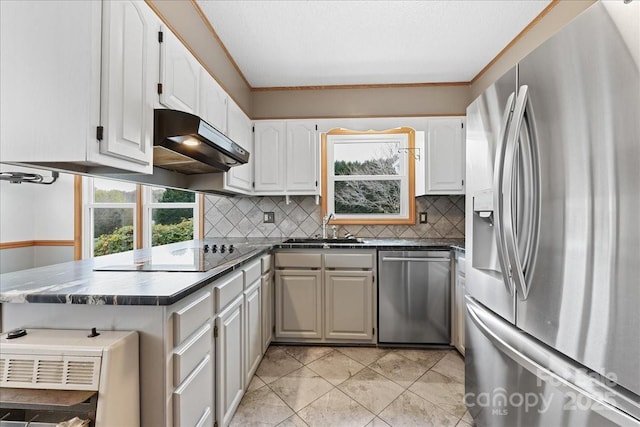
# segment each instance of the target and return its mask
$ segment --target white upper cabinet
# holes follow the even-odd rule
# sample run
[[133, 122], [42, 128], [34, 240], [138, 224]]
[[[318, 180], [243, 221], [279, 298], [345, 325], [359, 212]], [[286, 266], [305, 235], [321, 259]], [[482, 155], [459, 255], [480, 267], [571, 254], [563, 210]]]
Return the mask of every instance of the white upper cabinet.
[[195, 58], [176, 36], [168, 28], [162, 27], [162, 39], [160, 51], [160, 81], [161, 87], [159, 101], [165, 107], [198, 115], [198, 99], [200, 70], [201, 66]]
[[289, 120], [287, 121], [261, 121], [255, 122], [254, 140], [255, 162], [255, 192], [274, 195], [317, 194], [318, 190], [318, 150], [317, 131], [315, 121], [303, 120]]
[[144, 1], [103, 2], [8, 2], [0, 1], [0, 59], [2, 66], [0, 77], [0, 148], [2, 162], [13, 162], [44, 166], [51, 164], [60, 169], [90, 173], [96, 168], [110, 168], [141, 173], [152, 173], [152, 92], [157, 82], [158, 65], [153, 58], [159, 22]]
[[200, 67], [199, 88], [199, 116], [207, 122], [215, 127], [220, 131], [226, 134], [227, 130], [227, 107], [228, 97], [226, 93], [209, 73], [202, 67]]
[[172, 32], [164, 27], [160, 51], [160, 77], [161, 87], [159, 101], [162, 107], [184, 111], [198, 116], [213, 126], [250, 153], [249, 163], [239, 166], [235, 166], [225, 173], [195, 175], [191, 176], [191, 189], [210, 189], [214, 187], [218, 190], [232, 193], [251, 194], [253, 181], [253, 162], [254, 158], [253, 147], [252, 122], [239, 106], [234, 102], [216, 81]]
[[426, 144], [427, 167], [426, 172], [426, 194], [464, 194], [464, 131], [462, 118], [435, 118], [429, 120], [429, 125]]
[[317, 126], [314, 121], [299, 121], [287, 121], [286, 126], [286, 165], [285, 169], [286, 179], [286, 190], [294, 192], [308, 192], [315, 193], [318, 187], [318, 157]]
[[250, 153], [249, 162], [244, 165], [232, 167], [225, 175], [225, 189], [233, 190], [240, 193], [247, 194], [252, 191], [253, 174], [252, 171], [255, 154], [253, 150], [252, 137], [252, 126], [251, 121], [235, 102], [228, 100], [227, 132], [227, 136]]
[[465, 162], [465, 142], [464, 119], [459, 117], [451, 118], [429, 118], [425, 127], [426, 132], [416, 132], [416, 176], [416, 196], [446, 194], [464, 194]]
[[281, 121], [264, 121], [255, 123], [254, 133], [255, 171], [255, 192], [284, 192], [285, 174], [284, 166], [285, 154], [285, 122]]
[[108, 1], [103, 3], [102, 65], [102, 76], [101, 123], [104, 128], [103, 138], [100, 142], [100, 152], [149, 166], [152, 161], [153, 129], [153, 111], [155, 100], [154, 82], [157, 78], [158, 50], [155, 44], [160, 21], [144, 2], [127, 1], [123, 2]]

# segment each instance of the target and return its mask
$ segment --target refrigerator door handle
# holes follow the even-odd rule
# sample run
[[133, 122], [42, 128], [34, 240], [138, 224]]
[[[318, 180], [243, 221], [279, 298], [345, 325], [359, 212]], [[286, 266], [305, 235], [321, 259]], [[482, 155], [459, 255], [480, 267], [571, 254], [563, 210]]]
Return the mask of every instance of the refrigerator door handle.
[[[538, 150], [533, 111], [529, 94], [528, 86], [524, 85], [520, 87], [515, 104], [513, 124], [510, 129], [505, 152], [505, 169], [503, 178], [504, 216], [504, 237], [507, 256], [511, 269], [512, 277], [520, 299], [527, 300], [530, 289], [527, 282], [528, 273], [535, 264], [535, 257], [538, 239], [540, 199]], [[516, 189], [522, 189], [524, 193], [521, 198], [524, 206], [514, 214], [514, 197]], [[518, 215], [522, 225], [519, 236], [515, 225], [516, 215]], [[522, 187], [518, 188], [518, 178], [523, 180]], [[522, 246], [518, 246], [518, 241], [522, 242]]]
[[513, 115], [515, 99], [515, 91], [508, 98], [505, 107], [501, 125], [500, 134], [497, 143], [494, 170], [494, 190], [493, 194], [494, 200], [494, 209], [493, 214], [494, 218], [496, 245], [498, 258], [504, 282], [509, 295], [513, 295], [515, 291], [511, 277], [511, 269], [508, 262], [505, 246], [504, 228], [503, 219], [503, 200], [502, 192], [504, 171], [505, 153], [509, 127]]
[[628, 426], [640, 426], [640, 403], [635, 395], [615, 384], [611, 379], [593, 372], [587, 371], [583, 366], [576, 363], [539, 342], [493, 313], [467, 295], [465, 299], [466, 310], [472, 322], [495, 347], [518, 364], [539, 378], [541, 382], [549, 383], [554, 387], [559, 389], [566, 394], [570, 393], [576, 396], [585, 396], [594, 401], [600, 414], [617, 424]]

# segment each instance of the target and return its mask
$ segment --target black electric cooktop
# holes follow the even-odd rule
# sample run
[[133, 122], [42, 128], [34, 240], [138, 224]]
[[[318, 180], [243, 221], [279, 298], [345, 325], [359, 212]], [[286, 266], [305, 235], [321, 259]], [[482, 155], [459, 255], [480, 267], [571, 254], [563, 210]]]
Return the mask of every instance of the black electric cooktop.
[[250, 246], [221, 243], [208, 243], [198, 247], [193, 247], [164, 251], [159, 248], [154, 248], [151, 255], [135, 257], [130, 262], [126, 262], [95, 267], [93, 271], [129, 271], [204, 272], [252, 252], [254, 248]]

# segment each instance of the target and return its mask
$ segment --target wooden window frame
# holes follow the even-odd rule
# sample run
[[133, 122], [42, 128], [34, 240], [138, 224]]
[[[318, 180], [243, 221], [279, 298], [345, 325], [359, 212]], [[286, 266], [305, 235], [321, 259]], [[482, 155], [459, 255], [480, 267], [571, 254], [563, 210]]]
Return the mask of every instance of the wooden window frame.
[[[92, 245], [87, 242], [87, 233], [91, 233], [91, 209], [95, 207], [131, 207], [106, 204], [94, 204], [93, 199], [93, 177], [76, 175], [74, 181], [74, 260], [93, 258]], [[176, 204], [171, 206], [147, 203], [144, 196], [149, 192], [148, 188], [154, 187], [137, 184], [136, 193], [136, 200], [134, 208], [134, 249], [151, 248], [150, 227], [144, 226], [151, 223], [146, 217], [150, 217], [151, 209], [155, 207], [166, 208], [194, 208], [194, 239], [204, 239], [204, 195], [196, 192], [196, 199], [194, 204]], [[149, 232], [144, 232], [149, 227]]]
[[328, 136], [335, 135], [354, 135], [354, 136], [402, 134], [407, 134], [407, 149], [400, 152], [407, 155], [407, 169], [405, 178], [407, 182], [406, 188], [407, 200], [406, 204], [407, 208], [407, 216], [400, 218], [375, 218], [375, 214], [368, 218], [364, 217], [356, 218], [341, 218], [339, 215], [331, 220], [329, 224], [396, 225], [402, 224], [407, 225], [415, 225], [416, 218], [415, 209], [415, 163], [414, 159], [415, 147], [415, 130], [408, 127], [403, 127], [381, 131], [360, 131], [345, 129], [333, 129], [321, 135], [321, 148], [322, 214], [323, 217], [330, 213], [334, 213], [334, 206], [329, 206], [329, 197], [330, 185], [333, 186], [333, 180], [329, 173], [329, 167], [328, 162], [334, 159], [328, 159]]
[[162, 187], [146, 185], [141, 185], [138, 193], [140, 201], [139, 203], [140, 221], [140, 239], [143, 247], [152, 248], [152, 231], [151, 227], [153, 219], [152, 220], [153, 209], [180, 209], [182, 208], [193, 209], [194, 231], [194, 239], [202, 239], [203, 222], [204, 218], [201, 215], [202, 211], [200, 194], [196, 194], [194, 203], [176, 203], [152, 202], [152, 188], [162, 188]]

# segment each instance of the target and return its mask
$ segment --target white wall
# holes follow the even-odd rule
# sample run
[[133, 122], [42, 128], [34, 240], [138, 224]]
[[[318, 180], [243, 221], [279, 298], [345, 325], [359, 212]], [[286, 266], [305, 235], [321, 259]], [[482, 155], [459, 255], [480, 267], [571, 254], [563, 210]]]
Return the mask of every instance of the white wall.
[[[61, 173], [58, 179], [53, 185], [25, 184], [13, 184], [6, 181], [0, 181], [0, 242], [4, 243], [29, 240], [74, 240], [74, 215], [73, 210], [74, 206], [73, 175]], [[37, 173], [47, 177], [51, 177], [51, 172], [36, 169], [22, 168], [1, 164], [0, 168], [1, 172], [20, 172]]]

